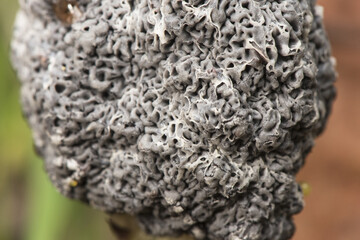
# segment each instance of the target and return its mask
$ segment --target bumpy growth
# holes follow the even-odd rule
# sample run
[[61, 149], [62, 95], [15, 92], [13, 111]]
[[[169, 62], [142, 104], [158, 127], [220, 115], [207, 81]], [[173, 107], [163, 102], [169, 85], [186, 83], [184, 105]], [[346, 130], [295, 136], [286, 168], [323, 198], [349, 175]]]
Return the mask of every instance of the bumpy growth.
[[137, 216], [142, 227], [152, 234], [169, 235], [191, 232], [197, 239], [228, 240], [264, 240], [289, 239], [294, 229], [291, 217], [303, 208], [301, 189], [294, 179], [313, 145], [314, 139], [323, 129], [335, 94], [333, 85], [335, 75], [328, 41], [323, 28], [321, 9], [311, 0], [61, 0], [21, 0], [21, 9], [17, 16], [12, 46], [13, 62], [22, 84], [21, 91], [24, 112], [33, 131], [36, 148], [45, 161], [46, 169], [54, 185], [66, 196], [80, 200], [108, 212], [126, 212]]

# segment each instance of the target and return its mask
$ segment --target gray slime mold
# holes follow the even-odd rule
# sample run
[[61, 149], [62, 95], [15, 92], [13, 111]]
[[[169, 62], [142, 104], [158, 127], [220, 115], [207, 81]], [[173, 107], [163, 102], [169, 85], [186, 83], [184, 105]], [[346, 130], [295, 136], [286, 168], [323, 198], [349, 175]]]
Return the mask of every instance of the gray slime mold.
[[333, 84], [336, 74], [328, 40], [322, 25], [322, 9], [312, 0], [112, 0], [53, 1], [49, 0], [20, 0], [21, 8], [17, 15], [12, 44], [12, 59], [20, 80], [23, 111], [32, 129], [37, 152], [44, 158], [46, 170], [57, 189], [65, 196], [83, 201], [94, 207], [110, 213], [127, 213], [137, 216], [140, 224], [146, 231], [156, 235], [174, 235], [189, 232], [197, 239], [224, 240], [266, 240], [289, 239], [293, 233], [292, 215], [301, 211], [303, 205], [302, 192], [294, 177], [325, 125], [335, 93]]

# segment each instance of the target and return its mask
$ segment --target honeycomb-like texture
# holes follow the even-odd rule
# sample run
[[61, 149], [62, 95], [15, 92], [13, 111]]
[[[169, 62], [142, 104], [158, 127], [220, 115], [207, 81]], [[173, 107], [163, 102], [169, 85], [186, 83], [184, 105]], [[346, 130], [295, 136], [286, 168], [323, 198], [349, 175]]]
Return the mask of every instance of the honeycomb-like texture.
[[[54, 185], [66, 196], [81, 200], [107, 212], [126, 212], [137, 216], [143, 228], [155, 235], [174, 235], [190, 231], [196, 239], [226, 240], [266, 240], [289, 239], [293, 232], [292, 216], [303, 208], [302, 191], [294, 178], [313, 145], [314, 138], [323, 130], [335, 92], [333, 85], [335, 74], [328, 41], [322, 25], [322, 10], [311, 0], [118, 0], [81, 0], [77, 1], [23, 0], [16, 20], [12, 49], [13, 62], [22, 84], [21, 91], [24, 112], [33, 131], [36, 148], [45, 161], [46, 169]], [[65, 2], [78, 13], [74, 17], [56, 7]]]

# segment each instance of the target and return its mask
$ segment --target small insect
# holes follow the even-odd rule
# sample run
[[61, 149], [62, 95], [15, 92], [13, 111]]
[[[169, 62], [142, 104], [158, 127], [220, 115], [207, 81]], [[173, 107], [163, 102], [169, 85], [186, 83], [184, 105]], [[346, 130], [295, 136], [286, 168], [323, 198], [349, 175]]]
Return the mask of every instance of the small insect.
[[59, 20], [65, 24], [71, 24], [79, 19], [82, 15], [82, 14], [81, 10], [80, 10], [76, 0], [59, 0], [53, 5], [53, 9], [56, 16]]
[[78, 186], [78, 181], [75, 180], [71, 180], [69, 183], [70, 186], [74, 188]]
[[311, 187], [310, 186], [307, 182], [303, 181], [301, 182], [299, 182], [299, 184], [302, 190], [304, 196], [308, 196], [309, 195], [311, 191]]

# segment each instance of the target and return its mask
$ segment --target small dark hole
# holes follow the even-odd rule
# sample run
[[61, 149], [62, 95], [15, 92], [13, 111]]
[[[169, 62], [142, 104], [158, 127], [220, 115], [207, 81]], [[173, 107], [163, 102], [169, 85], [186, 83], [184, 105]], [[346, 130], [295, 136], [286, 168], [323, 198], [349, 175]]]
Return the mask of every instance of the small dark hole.
[[107, 92], [102, 92], [101, 95], [102, 98], [105, 99], [109, 98], [110, 96], [111, 95]]
[[60, 125], [60, 119], [59, 118], [55, 118], [53, 123], [55, 127], [59, 127]]
[[262, 195], [261, 196], [261, 197], [263, 201], [267, 201], [268, 200], [268, 196], [264, 194]]
[[105, 79], [105, 73], [103, 72], [97, 72], [96, 75], [97, 80], [101, 82], [103, 82]]
[[243, 4], [242, 2], [242, 7], [248, 9], [249, 9], [249, 2], [244, 2]]
[[55, 91], [60, 94], [61, 93], [65, 90], [65, 86], [62, 84], [56, 84], [55, 87]]
[[163, 135], [161, 136], [163, 137], [161, 137], [163, 141], [166, 141], [167, 137], [165, 134]]
[[175, 131], [175, 124], [172, 124], [170, 130], [173, 134]]

